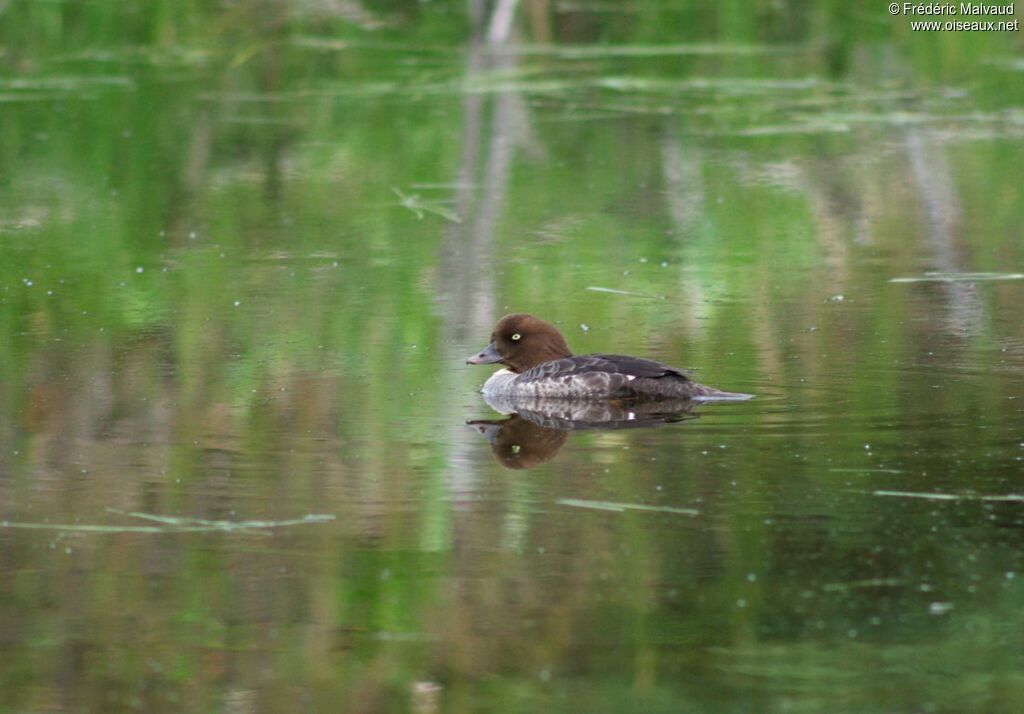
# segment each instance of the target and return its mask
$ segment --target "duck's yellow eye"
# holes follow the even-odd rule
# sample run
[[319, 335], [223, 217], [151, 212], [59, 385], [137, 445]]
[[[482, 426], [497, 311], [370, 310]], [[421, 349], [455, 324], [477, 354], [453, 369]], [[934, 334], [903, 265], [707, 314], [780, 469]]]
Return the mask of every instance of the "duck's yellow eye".
[[521, 334], [519, 333], [515, 333], [510, 336], [513, 341], [517, 341], [521, 339]]
[[511, 446], [511, 450], [512, 454], [517, 455], [519, 454], [521, 450], [521, 446], [517, 444], [515, 444]]

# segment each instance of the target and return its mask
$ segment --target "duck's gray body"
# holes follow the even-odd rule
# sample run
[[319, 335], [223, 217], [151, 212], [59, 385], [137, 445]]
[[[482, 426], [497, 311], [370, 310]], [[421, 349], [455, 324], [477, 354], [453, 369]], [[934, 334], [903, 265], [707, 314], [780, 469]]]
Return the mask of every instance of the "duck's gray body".
[[605, 354], [593, 354], [568, 357], [544, 362], [518, 374], [506, 369], [499, 370], [487, 380], [482, 390], [485, 396], [590, 399], [701, 399], [705, 400], [748, 399], [750, 395], [722, 391], [694, 382], [681, 372], [657, 361], [623, 355]]

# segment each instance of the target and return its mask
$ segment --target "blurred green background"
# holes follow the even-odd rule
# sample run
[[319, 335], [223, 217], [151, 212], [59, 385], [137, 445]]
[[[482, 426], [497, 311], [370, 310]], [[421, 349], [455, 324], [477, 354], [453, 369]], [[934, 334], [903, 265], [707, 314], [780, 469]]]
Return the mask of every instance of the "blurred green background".
[[[881, 2], [509, 0], [267, 0], [224, 2], [8, 0], [0, 11], [0, 711], [703, 712], [1016, 712], [1024, 695], [1024, 201], [1024, 39], [1020, 32], [918, 32]], [[465, 420], [496, 417], [476, 392], [490, 370], [463, 365], [504, 312], [529, 311], [558, 324], [575, 350], [641, 354], [694, 370], [700, 382], [759, 395], [752, 403], [697, 408], [694, 419], [657, 429], [557, 434], [531, 470], [508, 470]], [[698, 511], [601, 510], [607, 502]]]

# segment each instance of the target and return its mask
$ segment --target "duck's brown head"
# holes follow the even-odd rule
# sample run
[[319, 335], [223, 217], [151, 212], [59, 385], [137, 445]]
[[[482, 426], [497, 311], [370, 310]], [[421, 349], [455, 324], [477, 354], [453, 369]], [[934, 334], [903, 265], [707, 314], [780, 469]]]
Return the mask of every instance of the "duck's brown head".
[[515, 313], [501, 318], [492, 332], [490, 344], [482, 351], [467, 360], [467, 364], [484, 364], [501, 363], [507, 366], [512, 372], [519, 373], [545, 362], [572, 356], [571, 351], [559, 331], [552, 325], [529, 314]]

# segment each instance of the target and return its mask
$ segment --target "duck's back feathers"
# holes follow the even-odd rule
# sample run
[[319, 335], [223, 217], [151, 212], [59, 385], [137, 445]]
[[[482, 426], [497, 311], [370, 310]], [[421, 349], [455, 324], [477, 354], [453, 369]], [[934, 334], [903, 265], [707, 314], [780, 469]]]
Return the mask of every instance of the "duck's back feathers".
[[677, 369], [654, 360], [624, 355], [610, 354], [595, 354], [582, 357], [598, 360], [602, 366], [601, 369], [607, 368], [630, 376], [656, 379], [669, 377], [686, 381], [691, 381], [684, 373]]
[[526, 383], [558, 376], [576, 376], [592, 373], [617, 374], [625, 377], [657, 379], [667, 377], [672, 377], [686, 381], [690, 381], [682, 372], [657, 361], [623, 355], [605, 354], [591, 354], [574, 356], [545, 362], [522, 373], [519, 382]]

